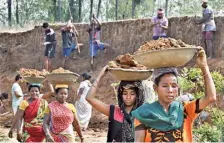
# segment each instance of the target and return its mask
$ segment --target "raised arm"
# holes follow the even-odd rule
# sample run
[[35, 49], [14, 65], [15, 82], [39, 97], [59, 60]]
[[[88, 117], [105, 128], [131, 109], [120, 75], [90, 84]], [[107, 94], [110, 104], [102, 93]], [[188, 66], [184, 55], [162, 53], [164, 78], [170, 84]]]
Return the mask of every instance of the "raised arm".
[[110, 105], [108, 105], [95, 98], [96, 94], [97, 88], [99, 88], [99, 84], [104, 76], [105, 76], [107, 68], [107, 66], [105, 66], [101, 71], [98, 76], [94, 83], [93, 83], [91, 88], [90, 89], [86, 98], [87, 101], [97, 110], [103, 114], [109, 117], [110, 107]]
[[204, 80], [205, 90], [205, 96], [200, 99], [199, 104], [199, 109], [201, 110], [205, 108], [212, 103], [216, 101], [216, 90], [213, 79], [212, 78], [211, 74], [209, 70], [209, 68], [207, 64], [207, 61], [205, 52], [202, 48], [199, 52], [198, 56], [196, 60], [197, 65], [198, 65], [202, 72]]
[[93, 17], [96, 22], [100, 27], [101, 25], [100, 21], [96, 18], [94, 14], [93, 13]]
[[54, 97], [54, 93], [55, 95], [53, 85], [49, 83], [50, 84], [48, 84], [50, 91], [46, 93], [41, 97], [44, 99], [48, 99], [52, 97]]

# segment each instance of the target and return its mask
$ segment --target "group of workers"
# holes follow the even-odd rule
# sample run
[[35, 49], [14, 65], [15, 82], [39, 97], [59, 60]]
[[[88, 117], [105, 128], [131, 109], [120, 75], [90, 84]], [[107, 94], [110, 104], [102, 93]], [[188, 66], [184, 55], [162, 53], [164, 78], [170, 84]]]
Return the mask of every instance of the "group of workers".
[[[66, 26], [61, 29], [62, 40], [63, 50], [63, 57], [64, 57], [62, 66], [65, 67], [66, 61], [73, 51], [77, 50], [79, 54], [83, 45], [83, 44], [78, 42], [78, 33], [74, 25], [73, 25], [71, 20], [69, 20]], [[106, 48], [110, 47], [109, 46], [109, 45], [100, 41], [101, 24], [97, 18], [93, 15], [90, 25], [90, 26], [87, 30], [87, 31], [89, 35], [89, 51], [91, 59], [91, 64], [93, 65], [94, 60], [97, 55], [98, 51], [105, 51], [106, 53]], [[46, 45], [45, 54], [45, 69], [49, 71], [50, 69], [51, 71], [51, 59], [54, 58], [56, 46], [56, 41], [54, 29], [50, 28], [49, 24], [45, 22], [42, 27], [45, 29], [45, 40], [44, 45]], [[73, 58], [77, 58], [74, 55]]]
[[[79, 79], [80, 85], [77, 94], [78, 98], [75, 105], [66, 102], [69, 93], [68, 84], [56, 84], [54, 89], [52, 84], [49, 84], [50, 91], [44, 94], [40, 94], [41, 88], [41, 84], [33, 83], [27, 83], [28, 93], [24, 94], [20, 85], [22, 78], [19, 74], [15, 77], [15, 81], [12, 87], [12, 94], [13, 100], [12, 105], [14, 117], [9, 133], [9, 137], [13, 137], [13, 132], [15, 128], [17, 132], [17, 140], [20, 142], [41, 142], [45, 141], [50, 142], [74, 142], [75, 140], [74, 134], [73, 130], [75, 129], [79, 136], [82, 143], [84, 138], [81, 132], [87, 129], [91, 116], [92, 111], [92, 107], [85, 99], [88, 92], [91, 86], [90, 80], [91, 76], [84, 72]], [[55, 97], [55, 100], [48, 104], [47, 100]]]
[[[216, 25], [214, 19], [214, 12], [210, 6], [208, 4], [207, 0], [202, 0], [202, 5], [201, 5], [203, 9], [203, 17], [200, 19], [195, 19], [195, 24], [198, 25], [202, 25], [202, 35], [204, 43], [205, 50], [207, 55], [208, 55], [208, 59], [214, 58], [216, 55], [213, 45], [214, 36], [216, 29]], [[164, 13], [162, 9], [158, 9], [157, 14], [158, 15], [152, 18], [153, 34], [153, 39], [156, 40], [160, 38], [167, 38], [167, 34], [166, 31], [168, 28], [168, 20], [165, 16], [164, 18]]]
[[[85, 138], [82, 133], [87, 129], [91, 117], [92, 107], [101, 113], [108, 117], [109, 122], [108, 129], [107, 142], [192, 142], [193, 138], [192, 129], [193, 123], [201, 111], [211, 104], [216, 100], [216, 89], [208, 65], [205, 50], [200, 49], [196, 61], [197, 66], [201, 69], [204, 80], [205, 91], [205, 95], [198, 99], [193, 99], [188, 102], [181, 102], [176, 100], [179, 94], [178, 72], [176, 68], [170, 68], [172, 67], [154, 69], [152, 77], [154, 91], [158, 99], [149, 103], [144, 99], [146, 98], [142, 81], [120, 81], [117, 91], [117, 95], [118, 105], [112, 105], [104, 103], [96, 98], [97, 92], [104, 77], [107, 73], [107, 65], [103, 68], [92, 85], [90, 81], [91, 76], [86, 73], [81, 75], [82, 79], [77, 94], [78, 99], [74, 105], [65, 101], [69, 94], [68, 84], [57, 84], [54, 90], [53, 85], [49, 84], [50, 92], [44, 94], [40, 94], [41, 85], [32, 83], [28, 84], [28, 93], [25, 99], [19, 83], [23, 77], [16, 75], [15, 82], [12, 87], [12, 95], [13, 99], [12, 104], [13, 111], [15, 116], [8, 136], [12, 137], [13, 129], [17, 128], [17, 140], [21, 142], [43, 142], [44, 140], [48, 142], [75, 142], [74, 128], [83, 143]], [[62, 29], [63, 49], [65, 61], [73, 49], [80, 51], [80, 45], [77, 40], [73, 43], [73, 37], [78, 35], [76, 29], [69, 24]], [[104, 50], [106, 44], [100, 42], [99, 33], [101, 28], [98, 20], [94, 17], [95, 20], [91, 21], [91, 26], [88, 30], [90, 37], [90, 50], [91, 56], [95, 56], [98, 50]], [[214, 29], [214, 21], [213, 11], [207, 7], [207, 2], [203, 1], [202, 7], [205, 8], [204, 13], [204, 18], [196, 23], [205, 23], [205, 37], [207, 49], [210, 49]], [[163, 15], [163, 9], [158, 9], [158, 15], [152, 19], [153, 25], [153, 39], [156, 40], [161, 37], [167, 38], [166, 31], [168, 27], [168, 21]], [[45, 28], [46, 38], [45, 44], [46, 48], [45, 57], [46, 55], [46, 69], [50, 64], [47, 58], [53, 58], [56, 44], [54, 31], [50, 28], [48, 24], [44, 22], [43, 27]], [[49, 103], [44, 99], [55, 97], [56, 100]], [[210, 58], [210, 51], [208, 52]]]

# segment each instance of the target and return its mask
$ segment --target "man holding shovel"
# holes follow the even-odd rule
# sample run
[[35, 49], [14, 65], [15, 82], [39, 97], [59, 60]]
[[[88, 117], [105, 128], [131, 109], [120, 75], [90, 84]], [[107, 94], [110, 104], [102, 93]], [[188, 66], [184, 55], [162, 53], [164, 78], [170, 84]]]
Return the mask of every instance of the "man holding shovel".
[[203, 38], [204, 41], [206, 54], [208, 55], [208, 59], [209, 59], [213, 58], [214, 54], [213, 56], [214, 49], [213, 51], [213, 40], [214, 34], [216, 30], [216, 25], [214, 19], [214, 13], [212, 9], [208, 6], [208, 4], [207, 0], [202, 0], [202, 5], [201, 5], [203, 8], [203, 17], [200, 19], [195, 21], [195, 23], [199, 25], [200, 24], [202, 24]]
[[90, 49], [91, 63], [92, 69], [93, 67], [93, 65], [95, 57], [96, 57], [99, 50], [104, 50], [102, 51], [106, 52], [106, 48], [110, 47], [109, 46], [108, 44], [104, 43], [103, 44], [100, 40], [101, 24], [97, 18], [96, 18], [94, 14], [93, 15], [92, 19], [90, 25], [90, 26], [87, 31], [89, 34], [89, 44], [90, 48], [88, 49]]
[[[70, 56], [71, 52], [77, 49], [79, 54], [80, 52], [80, 47], [84, 45], [80, 43], [79, 44], [77, 39], [78, 33], [75, 27], [72, 23], [70, 19], [67, 24], [63, 29], [62, 27], [62, 34], [63, 50], [63, 57], [64, 55], [63, 63], [63, 67], [65, 67], [65, 63], [69, 56]], [[75, 56], [72, 58], [76, 58]], [[74, 37], [74, 41], [73, 39]]]

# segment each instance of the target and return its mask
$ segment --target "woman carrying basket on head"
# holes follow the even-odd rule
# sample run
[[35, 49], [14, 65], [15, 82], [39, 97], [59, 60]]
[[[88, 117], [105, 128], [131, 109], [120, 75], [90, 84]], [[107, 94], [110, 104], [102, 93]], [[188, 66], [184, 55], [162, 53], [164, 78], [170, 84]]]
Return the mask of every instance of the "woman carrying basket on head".
[[74, 127], [78, 134], [81, 140], [82, 143], [84, 140], [79, 123], [78, 119], [77, 119], [75, 107], [71, 104], [66, 102], [66, 100], [68, 96], [68, 85], [63, 84], [59, 84], [55, 86], [56, 97], [56, 101], [51, 102], [48, 106], [45, 111], [44, 120], [44, 131], [46, 136], [46, 140], [49, 142], [74, 142], [75, 140], [73, 128]]
[[118, 90], [117, 98], [118, 100], [118, 106], [110, 105], [106, 104], [95, 98], [96, 92], [103, 77], [106, 75], [107, 71], [107, 66], [102, 69], [102, 70], [95, 81], [91, 87], [90, 91], [88, 93], [86, 100], [97, 110], [108, 117], [109, 121], [109, 128], [107, 138], [107, 142], [114, 142], [112, 141], [121, 142], [134, 142], [134, 135], [132, 129], [132, 123], [131, 116], [132, 116], [131, 112], [143, 104], [144, 100], [143, 92], [141, 82], [139, 81], [121, 81]]
[[212, 77], [208, 67], [205, 52], [201, 49], [196, 60], [196, 62], [203, 74], [204, 79], [205, 91], [205, 96], [199, 99], [188, 102], [181, 103], [174, 100], [178, 95], [178, 90], [179, 88], [177, 74], [177, 70], [174, 68], [165, 68], [155, 69], [153, 74], [154, 78], [154, 89], [158, 96], [158, 100], [150, 104], [146, 103], [133, 112], [135, 131], [135, 141], [138, 142], [192, 142], [193, 140], [192, 130], [193, 122], [200, 112], [216, 100], [216, 91]]

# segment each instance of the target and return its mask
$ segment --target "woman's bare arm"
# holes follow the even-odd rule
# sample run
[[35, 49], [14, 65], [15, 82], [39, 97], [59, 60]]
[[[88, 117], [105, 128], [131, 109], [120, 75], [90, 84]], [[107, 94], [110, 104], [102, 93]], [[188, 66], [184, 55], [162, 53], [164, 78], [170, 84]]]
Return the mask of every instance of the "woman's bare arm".
[[90, 89], [86, 98], [87, 101], [97, 110], [103, 114], [109, 117], [110, 107], [110, 105], [106, 104], [95, 98], [98, 87], [99, 89], [99, 84], [106, 73], [107, 67], [106, 65], [101, 71], [97, 78]]

